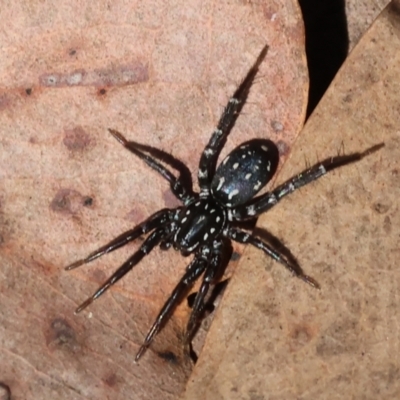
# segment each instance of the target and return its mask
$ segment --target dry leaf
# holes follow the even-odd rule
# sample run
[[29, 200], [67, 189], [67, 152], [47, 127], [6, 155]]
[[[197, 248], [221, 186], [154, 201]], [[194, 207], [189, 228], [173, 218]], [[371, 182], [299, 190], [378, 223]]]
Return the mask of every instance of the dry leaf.
[[349, 48], [351, 49], [355, 46], [372, 23], [379, 14], [390, 2], [389, 0], [347, 0], [343, 6], [345, 7], [345, 12], [348, 26], [349, 40]]
[[119, 129], [129, 139], [163, 149], [183, 161], [195, 175], [199, 157], [228, 99], [264, 45], [269, 44], [270, 50], [246, 106], [222, 155], [239, 143], [254, 137], [271, 137], [287, 152], [304, 119], [307, 93], [307, 81], [301, 16], [295, 1], [170, 3], [138, 1], [129, 3], [83, 2], [14, 3], [1, 8], [2, 42], [0, 109], [1, 150], [0, 167], [0, 340], [1, 346], [0, 381], [10, 388], [14, 399], [155, 399], [174, 399], [182, 391], [192, 368], [191, 360], [183, 350], [181, 340], [188, 314], [187, 305], [183, 304], [139, 364], [134, 365], [134, 357], [147, 331], [189, 261], [175, 252], [154, 251], [125, 278], [81, 315], [73, 316], [73, 310], [95, 290], [137, 247], [137, 243], [73, 272], [63, 271], [64, 267], [138, 223], [156, 210], [178, 204], [170, 193], [167, 183], [127, 151], [108, 134], [107, 128]]
[[205, 346], [187, 387], [185, 399], [374, 399], [379, 398], [392, 399], [400, 397], [400, 363], [397, 357], [400, 333], [398, 327], [400, 316], [398, 298], [400, 278], [398, 266], [400, 216], [398, 206], [400, 195], [399, 171], [400, 49], [400, 0], [391, 2], [353, 51], [299, 137], [291, 155], [278, 180], [282, 182], [304, 169], [305, 161], [311, 164], [342, 151], [347, 153], [362, 151], [375, 144], [385, 142], [384, 148], [359, 162], [342, 168], [291, 195], [259, 220], [259, 225], [283, 240], [307, 273], [317, 279], [323, 289], [318, 291], [291, 277], [285, 269], [268, 259], [258, 251], [248, 247], [227, 289], [207, 338]]

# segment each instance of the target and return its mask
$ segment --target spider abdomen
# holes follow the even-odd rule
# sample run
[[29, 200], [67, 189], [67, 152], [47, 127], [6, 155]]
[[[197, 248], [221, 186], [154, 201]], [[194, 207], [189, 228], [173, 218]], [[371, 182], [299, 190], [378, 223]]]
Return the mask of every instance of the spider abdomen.
[[177, 230], [174, 237], [174, 248], [181, 251], [186, 254], [192, 252], [200, 245], [212, 243], [214, 239], [220, 234], [225, 225], [226, 217], [225, 211], [214, 201], [210, 199], [197, 199], [191, 203], [180, 212]]
[[211, 184], [211, 193], [216, 200], [227, 207], [234, 207], [243, 204], [249, 200], [266, 185], [275, 173], [279, 160], [279, 152], [275, 144], [271, 140], [256, 139], [247, 142], [234, 149], [223, 161], [217, 169]]

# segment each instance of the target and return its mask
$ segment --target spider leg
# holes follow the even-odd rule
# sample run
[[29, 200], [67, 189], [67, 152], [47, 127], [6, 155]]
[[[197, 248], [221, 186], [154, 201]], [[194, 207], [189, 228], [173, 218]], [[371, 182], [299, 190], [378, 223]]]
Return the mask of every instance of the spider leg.
[[206, 196], [209, 192], [209, 187], [219, 154], [225, 143], [227, 137], [235, 123], [247, 99], [250, 89], [261, 63], [267, 54], [268, 46], [266, 45], [260, 53], [256, 61], [251, 68], [243, 81], [230, 99], [224, 110], [216, 128], [213, 133], [209, 142], [202, 153], [199, 164], [198, 180], [201, 191], [201, 196]]
[[160, 228], [160, 229], [153, 231], [146, 239], [141, 246], [138, 251], [137, 251], [111, 275], [95, 293], [85, 301], [75, 310], [75, 314], [79, 313], [88, 306], [95, 300], [99, 297], [114, 284], [124, 276], [135, 266], [142, 260], [144, 256], [148, 255], [153, 248], [160, 242], [165, 234], [164, 228]]
[[132, 229], [125, 232], [105, 245], [90, 253], [87, 257], [77, 261], [65, 267], [65, 270], [71, 270], [81, 266], [117, 249], [136, 239], [140, 236], [168, 222], [172, 217], [169, 209], [163, 209], [150, 216], [148, 219]]
[[190, 287], [199, 277], [204, 271], [208, 263], [208, 259], [198, 258], [194, 258], [187, 268], [185, 273], [162, 308], [157, 317], [156, 320], [151, 328], [148, 332], [144, 341], [136, 355], [135, 362], [137, 362], [148, 348], [156, 335], [170, 317], [175, 308], [179, 303]]
[[148, 165], [162, 176], [170, 183], [170, 187], [173, 194], [185, 204], [188, 204], [193, 198], [192, 189], [187, 190], [184, 186], [180, 178], [176, 178], [172, 173], [154, 158], [144, 153], [137, 148], [141, 145], [137, 145], [133, 142], [130, 142], [119, 132], [113, 129], [108, 129], [109, 131], [116, 140], [142, 160]]
[[190, 169], [181, 161], [163, 150], [144, 144], [133, 141], [130, 141], [137, 149], [143, 153], [148, 154], [157, 160], [161, 161], [179, 172], [179, 180], [185, 188], [187, 192], [191, 197], [195, 196], [193, 189], [192, 175]]
[[227, 233], [228, 237], [237, 242], [246, 244], [250, 244], [254, 246], [263, 251], [272, 258], [283, 265], [294, 275], [315, 288], [319, 289], [320, 285], [311, 276], [305, 275], [299, 265], [290, 262], [281, 254], [270, 246], [261, 240], [250, 234], [240, 230], [236, 228], [229, 228]]
[[230, 219], [236, 221], [242, 221], [256, 217], [268, 210], [278, 203], [282, 198], [296, 190], [322, 177], [322, 176], [335, 169], [361, 160], [365, 157], [381, 149], [385, 145], [383, 143], [372, 146], [363, 152], [359, 152], [346, 155], [331, 157], [319, 163], [290, 179], [276, 188], [272, 191], [256, 198], [251, 203], [243, 204], [231, 210]]
[[205, 299], [209, 291], [210, 287], [220, 275], [222, 264], [222, 259], [221, 250], [218, 249], [211, 259], [205, 271], [203, 279], [201, 285], [197, 294], [195, 298], [190, 317], [188, 322], [185, 336], [184, 340], [186, 344], [191, 340], [200, 320], [205, 304]]

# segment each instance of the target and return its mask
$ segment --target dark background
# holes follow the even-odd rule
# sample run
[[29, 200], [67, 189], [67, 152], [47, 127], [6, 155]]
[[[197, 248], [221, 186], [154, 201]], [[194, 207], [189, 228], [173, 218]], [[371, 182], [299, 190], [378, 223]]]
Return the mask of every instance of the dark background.
[[305, 25], [306, 41], [306, 52], [307, 56], [310, 80], [309, 103], [308, 101], [307, 118], [308, 118], [320, 100], [347, 56], [349, 47], [349, 39], [345, 9], [345, 0], [298, 0], [302, 11]]

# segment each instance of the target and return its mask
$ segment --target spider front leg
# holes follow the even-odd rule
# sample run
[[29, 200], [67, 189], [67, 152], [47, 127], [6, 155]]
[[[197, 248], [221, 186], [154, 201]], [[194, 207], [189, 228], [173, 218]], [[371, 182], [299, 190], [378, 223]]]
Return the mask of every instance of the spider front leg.
[[170, 183], [170, 187], [173, 194], [185, 204], [187, 204], [193, 200], [193, 193], [192, 188], [185, 188], [185, 187], [180, 178], [176, 178], [171, 172], [156, 160], [148, 155], [139, 150], [137, 145], [133, 142], [129, 142], [121, 133], [113, 129], [108, 129], [109, 131], [115, 139], [130, 151], [145, 162], [149, 166], [156, 171]]
[[320, 178], [329, 172], [337, 168], [359, 161], [384, 147], [384, 142], [371, 147], [363, 152], [354, 153], [347, 155], [331, 157], [321, 162], [290, 179], [270, 192], [256, 198], [249, 203], [238, 206], [230, 211], [230, 219], [236, 221], [242, 221], [254, 218], [268, 210], [278, 203], [282, 198], [296, 190]]
[[147, 334], [145, 339], [135, 357], [135, 362], [137, 362], [148, 348], [156, 335], [167, 321], [169, 319], [175, 308], [180, 302], [189, 289], [193, 284], [197, 280], [207, 267], [208, 261], [207, 259], [195, 257], [192, 262], [188, 266], [184, 275], [179, 282], [168, 299], [159, 313], [153, 325]]
[[79, 313], [87, 307], [113, 285], [124, 276], [135, 266], [158, 245], [165, 235], [165, 231], [164, 228], [160, 228], [160, 229], [153, 231], [146, 239], [141, 246], [138, 251], [137, 251], [111, 275], [95, 293], [85, 301], [75, 310], [75, 314]]
[[256, 61], [251, 68], [243, 81], [230, 99], [222, 114], [218, 124], [202, 154], [199, 163], [198, 180], [201, 191], [201, 196], [206, 196], [209, 192], [209, 187], [219, 154], [226, 141], [226, 140], [244, 105], [248, 96], [250, 88], [258, 71], [260, 65], [267, 53], [268, 46], [265, 46], [260, 53]]
[[245, 244], [250, 244], [254, 246], [263, 251], [272, 258], [283, 265], [294, 275], [315, 288], [319, 289], [321, 287], [316, 280], [309, 276], [304, 274], [302, 270], [299, 265], [290, 262], [281, 254], [263, 241], [248, 233], [236, 228], [229, 228], [227, 234], [228, 237], [237, 242]]

